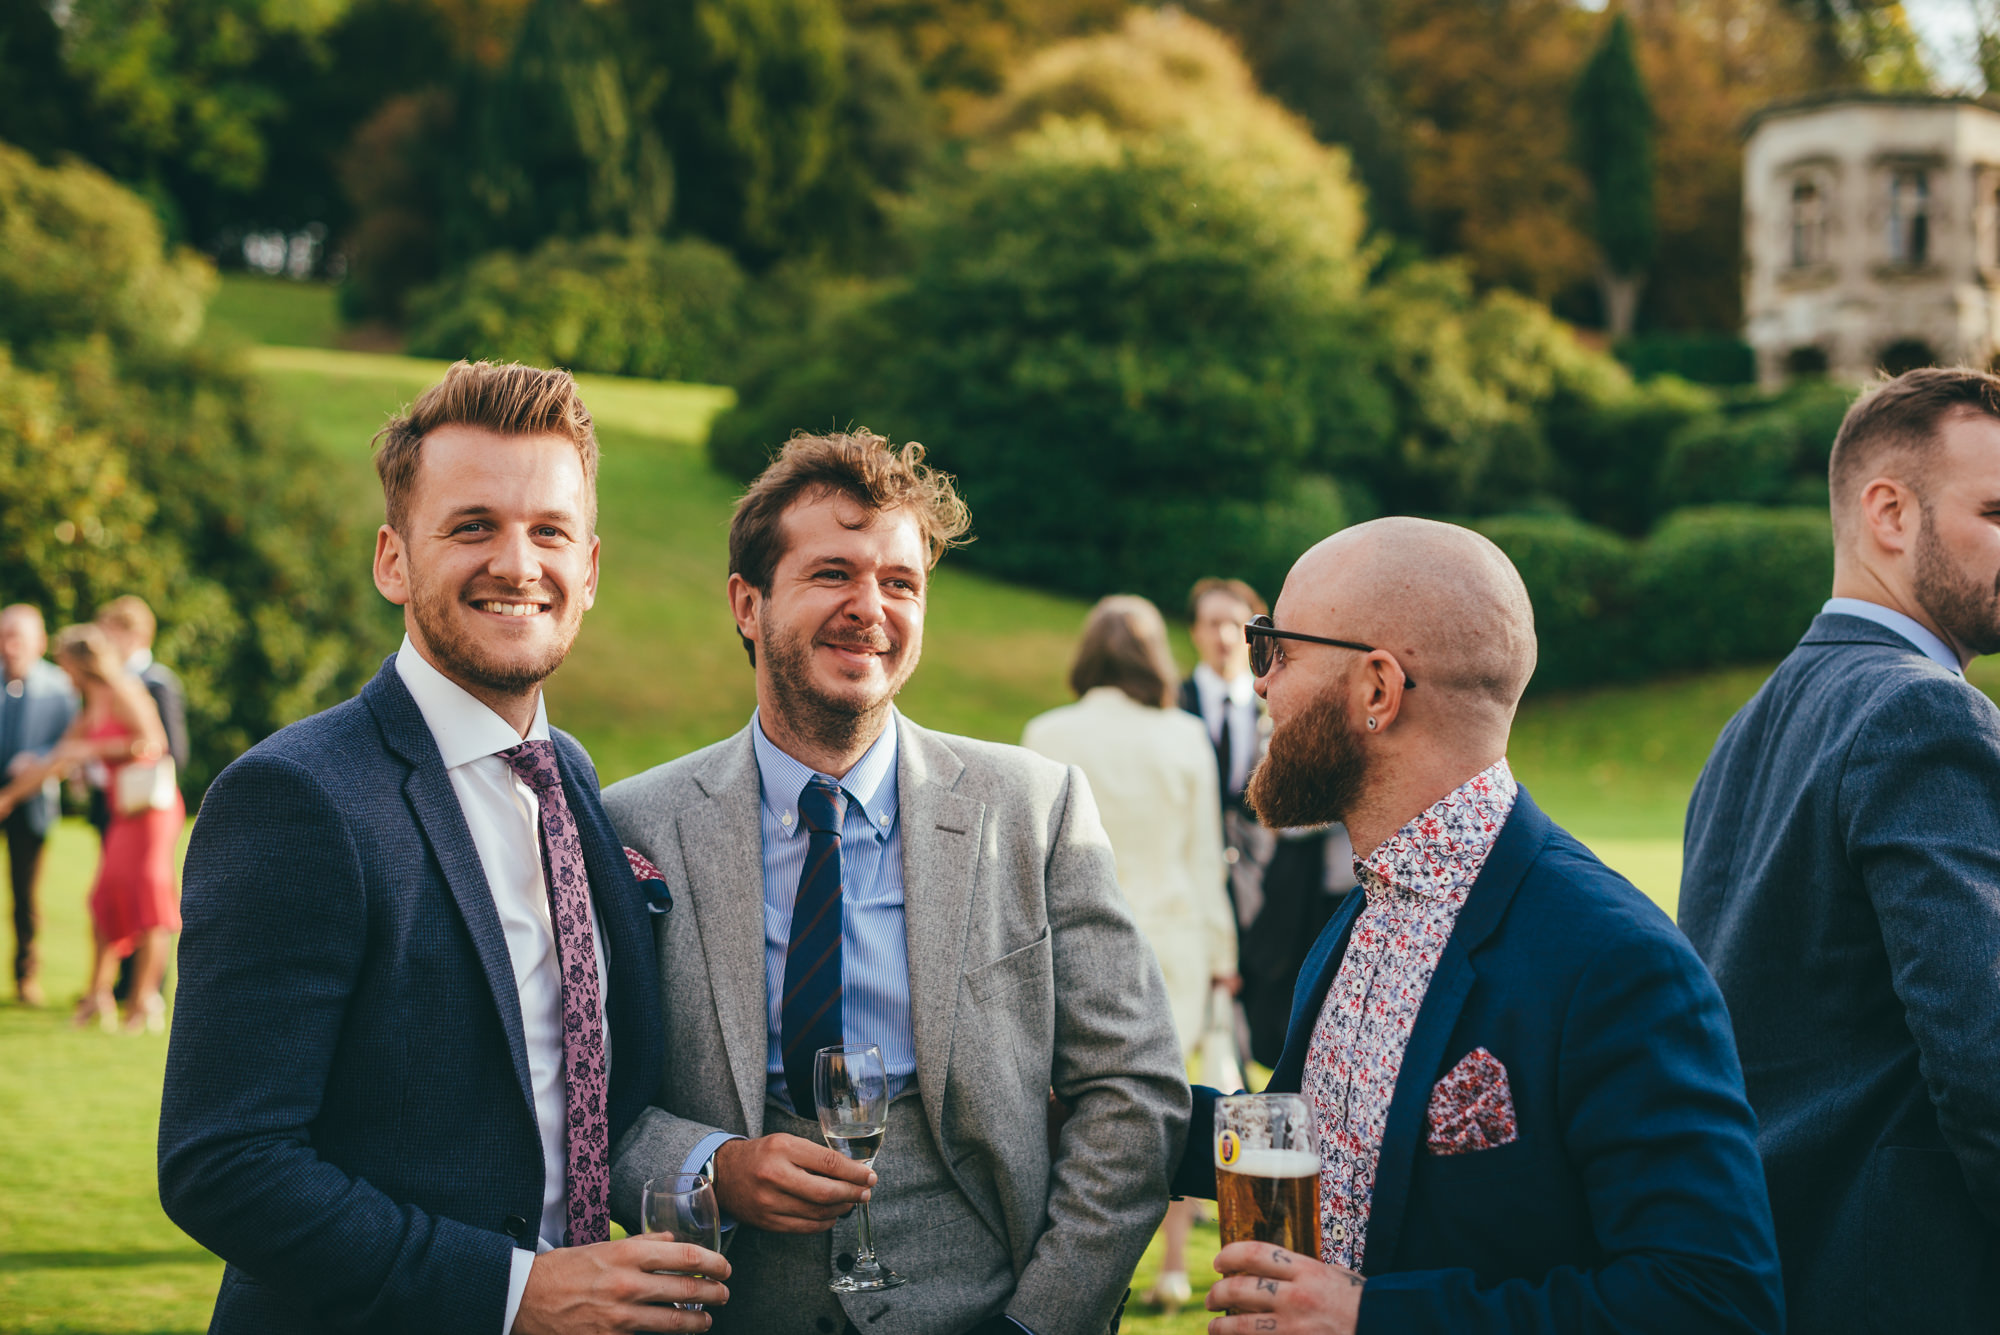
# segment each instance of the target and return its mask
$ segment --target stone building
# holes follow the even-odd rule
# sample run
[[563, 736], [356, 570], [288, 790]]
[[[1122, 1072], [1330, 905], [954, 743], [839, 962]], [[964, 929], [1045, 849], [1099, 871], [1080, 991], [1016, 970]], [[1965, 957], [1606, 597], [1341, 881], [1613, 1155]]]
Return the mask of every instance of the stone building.
[[1972, 98], [1847, 92], [1778, 104], [1756, 114], [1748, 125], [1744, 159], [1745, 338], [1755, 351], [1760, 383], [1773, 387], [1796, 375], [1823, 372], [1852, 382], [1929, 363], [1989, 366], [2000, 343], [2000, 110]]

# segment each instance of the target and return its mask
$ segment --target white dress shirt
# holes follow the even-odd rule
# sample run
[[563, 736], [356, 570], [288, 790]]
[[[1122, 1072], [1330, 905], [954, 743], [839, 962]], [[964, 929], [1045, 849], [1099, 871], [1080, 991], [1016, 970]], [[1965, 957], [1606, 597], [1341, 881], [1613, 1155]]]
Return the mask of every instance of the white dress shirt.
[[[502, 926], [518, 991], [524, 1038], [544, 1159], [544, 1189], [538, 1251], [560, 1245], [566, 1237], [566, 1112], [560, 967], [543, 866], [538, 799], [499, 753], [526, 740], [550, 740], [544, 701], [538, 701], [535, 718], [524, 739], [495, 712], [431, 665], [405, 636], [395, 666], [431, 731], [464, 815]], [[511, 1332], [535, 1253], [515, 1249], [502, 1334]], [[602, 924], [593, 907], [593, 937], [601, 997], [609, 992]], [[611, 1055], [608, 1025], [604, 1037], [608, 1072]]]
[[1227, 681], [1205, 663], [1198, 663], [1192, 674], [1203, 719], [1212, 745], [1219, 744], [1226, 709], [1230, 728], [1231, 750], [1228, 780], [1228, 795], [1242, 792], [1258, 760], [1261, 740], [1258, 707], [1254, 686], [1255, 678], [1247, 672]]

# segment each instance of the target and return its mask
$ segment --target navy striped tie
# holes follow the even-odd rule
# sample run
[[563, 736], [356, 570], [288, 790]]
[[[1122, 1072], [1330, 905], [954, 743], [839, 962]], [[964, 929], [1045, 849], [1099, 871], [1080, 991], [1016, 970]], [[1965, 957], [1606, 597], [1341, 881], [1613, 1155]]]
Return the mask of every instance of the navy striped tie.
[[792, 916], [781, 1008], [781, 1057], [793, 1110], [807, 1119], [814, 1115], [813, 1073], [817, 1050], [842, 1043], [842, 879], [841, 828], [846, 798], [835, 781], [815, 775], [802, 790], [798, 803], [801, 820], [809, 831], [808, 852]]

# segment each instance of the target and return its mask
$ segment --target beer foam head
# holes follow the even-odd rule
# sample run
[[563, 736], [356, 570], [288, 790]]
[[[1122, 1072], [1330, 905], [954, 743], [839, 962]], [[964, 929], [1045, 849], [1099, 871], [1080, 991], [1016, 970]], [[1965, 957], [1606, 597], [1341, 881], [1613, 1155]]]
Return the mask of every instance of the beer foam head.
[[1310, 1151], [1266, 1148], [1241, 1150], [1234, 1164], [1228, 1165], [1229, 1171], [1244, 1176], [1279, 1179], [1317, 1176], [1320, 1163], [1318, 1156]]

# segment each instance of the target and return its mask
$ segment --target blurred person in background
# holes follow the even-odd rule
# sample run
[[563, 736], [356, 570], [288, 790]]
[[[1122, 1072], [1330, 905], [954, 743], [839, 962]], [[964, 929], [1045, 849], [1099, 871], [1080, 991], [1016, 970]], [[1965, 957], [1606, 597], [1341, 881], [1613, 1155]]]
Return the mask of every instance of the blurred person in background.
[[1834, 554], [1833, 594], [1790, 655], [1724, 729], [1691, 797], [1678, 920], [1718, 980], [1731, 1011], [1769, 1182], [1793, 1328], [1816, 1335], [1895, 1329], [1958, 1335], [1993, 1331], [2000, 1311], [2000, 710], [1962, 675], [1972, 657], [2000, 651], [2000, 377], [1965, 369], [1918, 369], [1889, 382], [1850, 407], [1829, 455]]
[[1243, 799], [1251, 773], [1264, 754], [1270, 725], [1263, 700], [1255, 691], [1244, 624], [1269, 608], [1252, 586], [1239, 579], [1206, 578], [1195, 583], [1190, 595], [1190, 635], [1200, 660], [1179, 691], [1180, 708], [1202, 720], [1214, 750], [1221, 800], [1229, 892], [1239, 930], [1238, 1045], [1259, 1064], [1274, 1066], [1282, 1050], [1297, 973], [1314, 940], [1344, 894], [1353, 887], [1352, 848], [1340, 824], [1270, 830], [1259, 821]]
[[[76, 712], [76, 693], [65, 672], [43, 658], [48, 646], [42, 613], [32, 605], [18, 604], [0, 609], [0, 784], [41, 763], [65, 734]], [[51, 778], [36, 791], [24, 796], [0, 824], [6, 838], [15, 942], [14, 975], [21, 1004], [38, 1007], [45, 999], [39, 982], [36, 940], [38, 925], [37, 887], [47, 833], [59, 815], [59, 791]]]
[[[98, 611], [93, 623], [105, 634], [117, 659], [144, 684], [158, 711], [167, 739], [167, 755], [171, 758], [177, 781], [185, 775], [189, 761], [189, 741], [186, 720], [185, 690], [177, 674], [154, 659], [152, 649], [158, 624], [150, 607], [140, 596], [128, 594], [114, 599]], [[89, 820], [103, 838], [108, 832], [111, 813], [109, 774], [102, 765], [86, 766], [84, 776], [90, 795]], [[138, 956], [129, 954], [122, 959], [113, 994], [120, 1002], [129, 1002]]]
[[[1229, 1024], [1237, 958], [1236, 924], [1223, 885], [1224, 862], [1215, 755], [1199, 722], [1173, 706], [1176, 672], [1161, 613], [1145, 598], [1119, 594], [1099, 601], [1087, 618], [1068, 679], [1079, 700], [1029, 721], [1022, 745], [1084, 771], [1115, 853], [1118, 882], [1139, 928], [1158, 956], [1185, 1062], [1200, 1054], [1205, 1081], [1234, 1089], [1240, 1081]], [[1172, 1313], [1191, 1297], [1184, 1252], [1197, 1204], [1183, 1199], [1170, 1205], [1165, 1222], [1165, 1251], [1161, 1273], [1148, 1301]]]
[[108, 1030], [118, 1028], [117, 1004], [111, 992], [121, 956], [135, 954], [134, 987], [123, 1021], [127, 1032], [164, 1029], [164, 1004], [160, 991], [170, 937], [180, 926], [173, 858], [185, 812], [170, 763], [163, 764], [167, 737], [152, 699], [95, 625], [68, 626], [57, 638], [55, 659], [81, 694], [82, 704], [60, 743], [35, 764], [22, 769], [0, 794], [0, 814], [35, 796], [48, 780], [93, 761], [109, 767], [112, 814], [90, 900], [94, 940], [93, 962], [86, 990], [74, 1017], [79, 1026], [95, 1022]]

